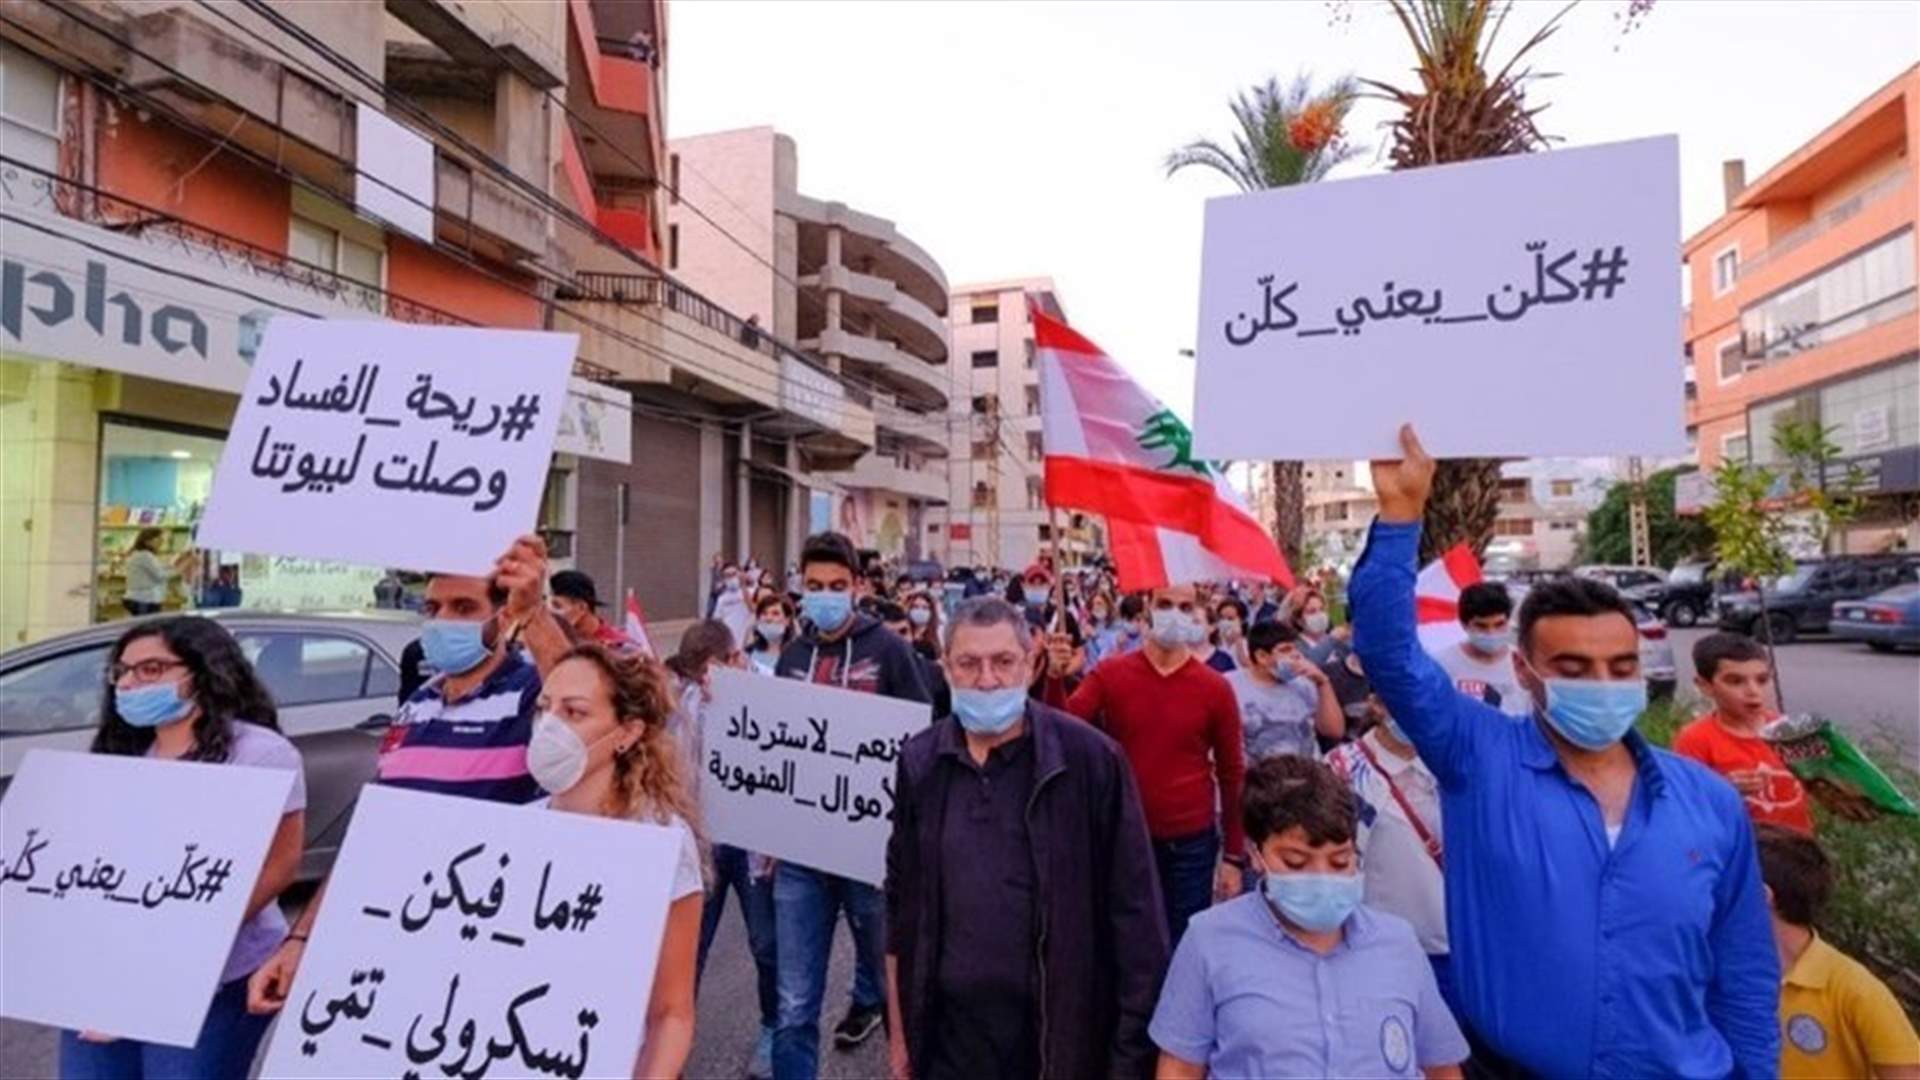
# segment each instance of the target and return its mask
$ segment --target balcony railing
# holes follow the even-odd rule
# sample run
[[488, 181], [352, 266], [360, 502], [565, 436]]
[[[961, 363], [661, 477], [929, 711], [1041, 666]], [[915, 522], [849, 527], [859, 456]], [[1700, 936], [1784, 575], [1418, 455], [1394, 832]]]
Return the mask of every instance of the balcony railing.
[[1809, 221], [1784, 234], [1767, 248], [1750, 259], [1743, 260], [1737, 265], [1736, 278], [1743, 278], [1762, 269], [1771, 262], [1785, 256], [1857, 215], [1867, 207], [1890, 195], [1908, 182], [1912, 171], [1903, 167], [1868, 185]]
[[756, 324], [740, 318], [678, 282], [663, 276], [580, 270], [573, 275], [572, 284], [559, 286], [555, 298], [564, 301], [592, 301], [662, 307], [684, 316], [755, 351], [778, 360], [789, 358], [838, 382], [853, 402], [870, 408], [873, 399], [869, 389], [846, 380], [817, 359], [778, 340]]
[[27, 163], [0, 154], [0, 209], [9, 204], [49, 211], [135, 239], [163, 252], [231, 271], [239, 271], [383, 317], [405, 322], [459, 326], [473, 325], [472, 321], [454, 314], [186, 220], [104, 190], [51, 174]]

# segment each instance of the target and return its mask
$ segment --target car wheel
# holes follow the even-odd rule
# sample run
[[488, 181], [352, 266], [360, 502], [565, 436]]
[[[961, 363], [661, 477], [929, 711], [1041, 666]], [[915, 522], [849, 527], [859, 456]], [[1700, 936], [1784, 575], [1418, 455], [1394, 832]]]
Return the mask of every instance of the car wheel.
[[1791, 615], [1781, 612], [1775, 612], [1766, 616], [1764, 620], [1756, 620], [1753, 636], [1776, 645], [1783, 645], [1791, 643], [1795, 640], [1797, 629], [1795, 621]]
[[1669, 604], [1662, 617], [1670, 624], [1675, 627], [1685, 628], [1694, 626], [1699, 618], [1699, 614], [1692, 601], [1680, 600]]
[[1873, 651], [1883, 653], [1892, 653], [1896, 651], [1894, 646], [1891, 642], [1875, 641], [1866, 642]]

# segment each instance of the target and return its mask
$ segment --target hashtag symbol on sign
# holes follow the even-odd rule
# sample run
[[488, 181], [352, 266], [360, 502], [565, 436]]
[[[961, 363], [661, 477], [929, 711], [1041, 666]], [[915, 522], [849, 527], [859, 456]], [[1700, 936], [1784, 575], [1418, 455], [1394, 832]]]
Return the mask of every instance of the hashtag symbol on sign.
[[231, 871], [231, 860], [223, 859], [214, 863], [199, 882], [196, 892], [196, 898], [203, 902], [211, 902], [221, 891]]
[[1584, 291], [1584, 299], [1593, 300], [1597, 291], [1604, 290], [1603, 299], [1612, 299], [1615, 289], [1624, 283], [1623, 270], [1628, 264], [1623, 247], [1616, 244], [1609, 255], [1599, 248], [1595, 248], [1592, 255], [1582, 266], [1585, 275], [1581, 284]]
[[595, 882], [583, 889], [573, 903], [571, 913], [571, 929], [582, 932], [596, 916], [602, 897], [601, 887]]
[[506, 410], [506, 417], [501, 426], [502, 441], [520, 441], [529, 433], [540, 410], [538, 395], [520, 394]]

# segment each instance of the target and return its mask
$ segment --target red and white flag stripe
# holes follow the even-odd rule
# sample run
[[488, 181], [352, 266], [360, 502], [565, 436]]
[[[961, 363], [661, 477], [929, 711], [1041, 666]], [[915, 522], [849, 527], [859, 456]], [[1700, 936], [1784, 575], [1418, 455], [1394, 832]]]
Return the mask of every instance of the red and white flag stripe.
[[1032, 313], [1041, 386], [1046, 498], [1050, 505], [1103, 515], [1107, 521], [1110, 547], [1121, 589], [1130, 591], [1180, 583], [1229, 579], [1270, 580], [1291, 586], [1293, 577], [1278, 549], [1218, 470], [1189, 458], [1187, 428], [1110, 357], [1068, 326], [1037, 310]]
[[641, 607], [634, 590], [628, 589], [625, 596], [625, 616], [623, 628], [625, 634], [633, 642], [641, 653], [650, 656], [656, 655], [646, 630], [645, 622]]
[[1482, 580], [1482, 568], [1469, 546], [1462, 544], [1454, 547], [1420, 570], [1415, 585], [1418, 638], [1426, 652], [1432, 654], [1465, 640], [1465, 632], [1460, 624], [1458, 603], [1461, 592]]

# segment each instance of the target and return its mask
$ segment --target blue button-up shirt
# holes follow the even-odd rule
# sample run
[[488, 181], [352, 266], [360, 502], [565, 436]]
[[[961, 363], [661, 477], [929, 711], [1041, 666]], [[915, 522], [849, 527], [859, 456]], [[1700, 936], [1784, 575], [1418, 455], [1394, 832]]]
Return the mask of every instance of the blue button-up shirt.
[[1514, 719], [1462, 694], [1417, 642], [1414, 590], [1419, 526], [1376, 522], [1349, 589], [1356, 647], [1368, 678], [1440, 784], [1447, 834], [1446, 897], [1457, 1005], [1466, 1024], [1497, 1052], [1532, 1071], [1557, 1077], [1651, 1075], [1769, 1077], [1778, 1072], [1777, 1004], [1780, 973], [1749, 818], [1736, 791], [1709, 770], [1627, 735], [1638, 773], [1619, 839], [1610, 846], [1598, 802], [1564, 768], [1536, 719]]
[[1346, 920], [1342, 942], [1325, 955], [1306, 948], [1284, 930], [1256, 890], [1196, 915], [1176, 950], [1148, 1031], [1157, 1046], [1184, 1061], [1204, 1065], [1212, 1077], [1416, 1077], [1424, 1067], [1456, 1064], [1468, 1058], [1468, 1045], [1440, 996], [1431, 967], [1409, 924], [1394, 916], [1360, 907]]

